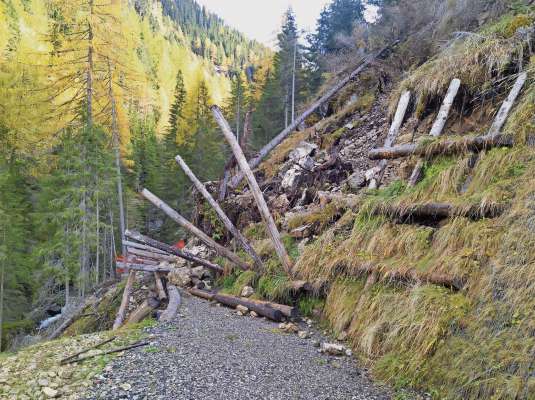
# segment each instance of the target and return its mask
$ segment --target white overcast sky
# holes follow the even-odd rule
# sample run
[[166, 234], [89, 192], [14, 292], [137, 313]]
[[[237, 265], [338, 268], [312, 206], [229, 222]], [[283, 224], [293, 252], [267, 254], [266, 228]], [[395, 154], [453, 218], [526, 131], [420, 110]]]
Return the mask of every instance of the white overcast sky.
[[319, 16], [322, 9], [331, 0], [196, 0], [199, 4], [204, 5], [210, 10], [214, 12], [224, 19], [228, 24], [242, 32], [250, 38], [255, 39], [269, 46], [274, 47], [277, 33], [282, 21], [282, 16], [289, 6], [292, 7], [296, 15], [299, 28], [309, 31], [314, 30], [316, 21]]

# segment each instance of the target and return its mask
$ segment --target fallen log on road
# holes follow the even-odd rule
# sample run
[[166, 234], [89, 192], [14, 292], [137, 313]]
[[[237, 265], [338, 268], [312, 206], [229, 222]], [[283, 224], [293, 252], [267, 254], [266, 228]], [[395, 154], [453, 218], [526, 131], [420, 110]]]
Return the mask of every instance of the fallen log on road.
[[168, 322], [172, 321], [178, 312], [181, 303], [181, 299], [179, 291], [176, 286], [172, 285], [167, 286], [169, 297], [169, 302], [166, 310], [162, 313], [160, 317], [160, 321], [164, 322]]
[[213, 301], [214, 299], [215, 294], [210, 292], [194, 288], [191, 288], [187, 291], [191, 294], [195, 296], [209, 301]]
[[271, 307], [266, 305], [258, 304], [248, 300], [233, 296], [221, 294], [215, 294], [213, 299], [218, 302], [233, 308], [235, 308], [239, 305], [246, 307], [251, 311], [255, 312], [259, 315], [267, 318], [276, 322], [281, 322], [284, 316], [280, 310]]
[[385, 147], [374, 149], [369, 152], [369, 158], [373, 160], [384, 159], [395, 159], [413, 156], [418, 156], [426, 158], [430, 158], [442, 155], [448, 155], [461, 154], [469, 152], [479, 152], [496, 147], [510, 147], [514, 144], [512, 136], [499, 134], [497, 135], [472, 137], [462, 138], [458, 140], [450, 140], [433, 142], [426, 144], [407, 144], [390, 147]]
[[244, 300], [269, 307], [279, 310], [285, 317], [293, 319], [293, 318], [297, 318], [299, 313], [296, 307], [274, 303], [267, 301], [253, 299], [247, 298], [241, 298]]

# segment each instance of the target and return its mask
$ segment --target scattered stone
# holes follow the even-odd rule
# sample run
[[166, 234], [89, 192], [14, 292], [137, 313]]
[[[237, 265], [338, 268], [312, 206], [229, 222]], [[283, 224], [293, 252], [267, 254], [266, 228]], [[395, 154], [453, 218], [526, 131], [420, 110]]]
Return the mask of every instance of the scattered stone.
[[122, 383], [124, 384], [120, 384], [119, 386], [122, 390], [126, 391], [130, 391], [132, 387], [131, 384], [127, 383]]
[[346, 356], [351, 357], [353, 353], [352, 352], [350, 349], [346, 349]]
[[236, 308], [237, 311], [242, 313], [242, 315], [246, 315], [249, 311], [250, 310], [246, 307], [242, 305], [238, 305]]
[[286, 333], [298, 333], [299, 331], [299, 329], [297, 325], [293, 323], [289, 322], [287, 323], [283, 323], [279, 324], [278, 328], [282, 331]]
[[238, 311], [235, 313], [239, 316], [244, 316], [245, 315], [242, 311]]
[[310, 336], [309, 332], [305, 331], [299, 331], [298, 333], [298, 337], [302, 339], [308, 339]]
[[360, 172], [356, 172], [350, 176], [347, 181], [349, 188], [354, 191], [358, 191], [364, 187], [365, 187], [366, 181], [366, 177]]
[[42, 387], [45, 387], [49, 385], [49, 383], [48, 379], [46, 379], [42, 378], [44, 379], [39, 379], [38, 381], [38, 385]]
[[320, 348], [320, 352], [330, 355], [335, 356], [342, 356], [346, 355], [346, 350], [345, 346], [337, 344], [331, 343], [322, 343]]
[[317, 348], [321, 348], [320, 347], [321, 344], [319, 340], [313, 340], [312, 343], [313, 346]]
[[246, 286], [242, 289], [241, 294], [241, 296], [244, 297], [248, 297], [252, 296], [255, 292], [253, 288], [250, 286]]
[[337, 340], [342, 341], [346, 341], [348, 337], [348, 333], [345, 331], [343, 331], [338, 335]]
[[255, 311], [251, 311], [250, 314], [250, 316], [255, 318], [259, 316], [258, 315]]
[[44, 387], [42, 390], [45, 395], [48, 398], [54, 398], [58, 397], [59, 393], [58, 391], [49, 387]]

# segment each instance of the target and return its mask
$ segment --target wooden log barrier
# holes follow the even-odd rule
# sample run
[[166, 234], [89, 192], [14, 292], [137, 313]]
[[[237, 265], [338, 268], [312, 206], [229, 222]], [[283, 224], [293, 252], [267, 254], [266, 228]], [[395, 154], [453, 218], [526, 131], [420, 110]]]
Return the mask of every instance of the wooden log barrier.
[[161, 250], [166, 252], [166, 253], [174, 255], [191, 262], [205, 267], [210, 269], [219, 274], [223, 273], [223, 268], [217, 264], [211, 262], [198, 257], [186, 251], [180, 250], [176, 248], [161, 242], [155, 240], [147, 236], [141, 234], [135, 231], [127, 230], [124, 235], [130, 239], [135, 240], [144, 244]]
[[134, 310], [128, 319], [128, 324], [134, 324], [140, 322], [151, 314], [155, 309], [159, 307], [160, 301], [155, 297], [150, 297], [139, 306]]
[[205, 245], [211, 248], [220, 256], [224, 257], [243, 270], [247, 270], [251, 267], [246, 263], [237, 255], [223, 246], [220, 245], [202, 231], [173, 209], [162, 200], [148, 190], [143, 188], [141, 195], [158, 208], [179, 225], [201, 240]]
[[266, 305], [258, 304], [251, 301], [240, 298], [233, 296], [221, 294], [215, 294], [213, 298], [216, 301], [220, 303], [230, 307], [235, 308], [239, 305], [246, 307], [251, 311], [255, 311], [259, 315], [267, 318], [276, 322], [279, 322], [283, 320], [283, 315], [281, 311], [273, 308]]

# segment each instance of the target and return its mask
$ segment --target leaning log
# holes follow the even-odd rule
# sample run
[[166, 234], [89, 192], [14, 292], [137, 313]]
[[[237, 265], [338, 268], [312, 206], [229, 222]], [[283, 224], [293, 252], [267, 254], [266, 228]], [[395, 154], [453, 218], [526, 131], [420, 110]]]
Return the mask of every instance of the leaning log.
[[373, 160], [384, 159], [395, 159], [413, 156], [418, 156], [428, 158], [435, 157], [441, 155], [448, 155], [461, 154], [469, 152], [479, 152], [497, 147], [512, 147], [514, 143], [512, 136], [499, 134], [490, 136], [489, 135], [474, 137], [465, 137], [458, 140], [449, 140], [420, 145], [416, 144], [407, 144], [390, 147], [377, 148], [369, 152], [369, 158]]
[[159, 300], [162, 301], [166, 299], [167, 299], [167, 294], [166, 294], [162, 279], [161, 274], [160, 272], [154, 272], [155, 282]]
[[220, 256], [226, 258], [237, 266], [243, 270], [247, 270], [251, 267], [246, 263], [237, 255], [223, 246], [219, 244], [194, 225], [147, 189], [143, 189], [142, 196], [166, 214], [170, 218], [182, 227], [198, 238], [207, 246], [211, 248]]
[[179, 291], [176, 286], [169, 285], [167, 286], [169, 297], [169, 302], [166, 310], [162, 313], [160, 317], [160, 321], [164, 322], [168, 322], [172, 321], [178, 312], [181, 303], [181, 299]]
[[88, 307], [93, 306], [97, 303], [98, 299], [94, 296], [91, 296], [80, 306], [74, 311], [72, 315], [63, 322], [47, 339], [52, 340], [58, 338], [68, 327], [74, 323], [74, 321], [81, 317], [82, 311]]
[[225, 227], [236, 239], [244, 250], [250, 255], [253, 260], [257, 270], [261, 271], [263, 267], [262, 261], [250, 243], [236, 227], [205, 187], [181, 157], [178, 154], [175, 159], [181, 168], [208, 203], [214, 210]]
[[[410, 101], [411, 95], [410, 91], [405, 91], [401, 96], [398, 103], [397, 109], [388, 134], [384, 144], [385, 148], [390, 148], [398, 137], [400, 129], [405, 118], [406, 111], [407, 111]], [[387, 166], [387, 160], [382, 160], [379, 165], [378, 170], [374, 177], [372, 179], [369, 185], [369, 189], [377, 189], [380, 185], [385, 173]]]
[[176, 248], [155, 240], [147, 236], [140, 234], [139, 232], [127, 230], [125, 233], [125, 236], [133, 240], [140, 242], [149, 246], [157, 248], [166, 252], [169, 254], [172, 254], [191, 262], [195, 264], [203, 266], [221, 274], [224, 271], [222, 267], [209, 261], [200, 258], [186, 251], [180, 250]]
[[488, 134], [489, 136], [498, 135], [501, 131], [501, 130], [507, 119], [509, 114], [527, 79], [527, 72], [522, 72], [518, 77], [512, 89], [507, 98], [503, 103], [495, 119], [493, 124], [490, 129]]
[[267, 318], [274, 321], [279, 322], [283, 320], [283, 315], [281, 311], [265, 305], [255, 303], [251, 301], [241, 298], [233, 296], [221, 294], [215, 294], [213, 298], [216, 301], [230, 307], [235, 308], [239, 305], [246, 307], [251, 311], [255, 312], [259, 315]]
[[139, 323], [147, 317], [160, 305], [160, 301], [155, 297], [150, 297], [139, 306], [134, 310], [128, 319], [127, 323], [132, 324]]
[[[430, 132], [430, 136], [435, 137], [439, 137], [442, 133], [449, 116], [449, 114], [462, 82], [458, 79], [453, 79], [450, 85], [436, 119]], [[419, 182], [423, 175], [424, 161], [419, 160], [412, 173], [408, 181], [408, 187], [414, 187]]]
[[293, 264], [282, 242], [281, 237], [276, 225], [265, 200], [262, 192], [250, 167], [232, 131], [221, 110], [216, 106], [212, 106], [211, 109], [214, 117], [220, 127], [223, 134], [229, 144], [241, 170], [246, 178], [250, 189], [254, 197], [256, 204], [265, 223], [276, 252], [284, 268], [288, 275], [292, 276], [292, 268]]
[[[369, 56], [350, 74], [336, 84], [330, 89], [310, 107], [305, 111], [291, 124], [281, 132], [265, 146], [261, 149], [256, 157], [248, 162], [251, 169], [257, 168], [267, 155], [290, 135], [294, 131], [310, 116], [318, 110], [321, 106], [327, 102], [351, 81], [359, 75], [378, 58], [382, 56], [385, 52], [397, 45], [400, 41], [396, 41], [373, 54]], [[244, 172], [240, 172], [232, 179], [229, 186], [234, 190], [245, 176]]]
[[116, 330], [120, 328], [123, 324], [127, 308], [130, 298], [132, 291], [133, 285], [135, 281], [136, 277], [136, 270], [130, 270], [126, 284], [124, 289], [121, 303], [114, 322], [112, 330]]
[[409, 223], [421, 220], [441, 220], [456, 217], [462, 217], [477, 220], [487, 218], [496, 218], [502, 215], [505, 210], [505, 206], [495, 204], [483, 205], [456, 206], [446, 203], [431, 203], [407, 205], [393, 205], [384, 203], [376, 206], [373, 212], [376, 215], [381, 215], [398, 220], [403, 223]]

